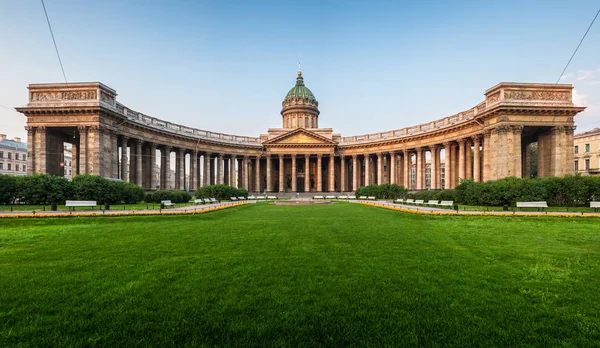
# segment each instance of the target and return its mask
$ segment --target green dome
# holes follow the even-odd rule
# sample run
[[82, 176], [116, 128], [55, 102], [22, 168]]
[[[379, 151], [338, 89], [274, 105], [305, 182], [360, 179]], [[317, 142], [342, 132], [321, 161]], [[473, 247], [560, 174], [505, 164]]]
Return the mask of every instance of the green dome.
[[316, 101], [314, 94], [304, 85], [302, 74], [301, 72], [298, 72], [298, 76], [297, 78], [296, 85], [286, 94], [285, 100], [296, 98], [308, 98], [309, 100]]

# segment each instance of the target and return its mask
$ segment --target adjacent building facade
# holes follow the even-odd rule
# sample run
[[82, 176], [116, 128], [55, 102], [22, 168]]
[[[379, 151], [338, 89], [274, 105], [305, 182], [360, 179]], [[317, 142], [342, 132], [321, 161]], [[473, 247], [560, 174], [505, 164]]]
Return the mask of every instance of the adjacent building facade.
[[27, 144], [21, 142], [21, 138], [16, 137], [11, 140], [7, 138], [5, 134], [0, 134], [0, 174], [17, 175], [26, 175], [28, 171], [27, 158]]
[[600, 175], [600, 128], [595, 128], [594, 130], [579, 134], [574, 136], [574, 171], [583, 175]]
[[501, 83], [485, 91], [485, 100], [468, 110], [434, 121], [406, 128], [377, 133], [349, 136], [334, 133], [333, 128], [319, 128], [319, 104], [313, 93], [305, 86], [303, 75], [299, 72], [294, 86], [283, 99], [281, 113], [282, 125], [256, 137], [217, 133], [176, 124], [137, 112], [117, 102], [117, 92], [101, 83], [29, 84], [29, 105], [16, 109], [27, 117], [28, 147], [28, 172], [64, 175], [64, 170], [55, 154], [67, 143], [71, 144], [73, 175], [88, 173], [132, 182], [149, 190], [173, 188], [194, 190], [200, 186], [223, 183], [245, 188], [252, 192], [348, 192], [369, 184], [393, 183], [416, 189], [454, 188], [463, 177], [479, 181], [494, 180], [509, 176], [530, 177], [531, 160], [527, 146], [532, 143], [538, 143], [538, 177], [558, 176], [573, 173], [574, 116], [585, 109], [572, 103], [572, 85], [565, 84]]

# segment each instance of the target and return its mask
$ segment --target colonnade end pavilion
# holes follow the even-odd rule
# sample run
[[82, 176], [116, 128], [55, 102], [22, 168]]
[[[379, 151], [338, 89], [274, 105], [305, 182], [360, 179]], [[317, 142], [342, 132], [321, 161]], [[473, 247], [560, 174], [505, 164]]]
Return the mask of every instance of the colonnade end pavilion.
[[29, 84], [29, 104], [16, 109], [27, 117], [28, 147], [28, 172], [64, 175], [63, 144], [71, 143], [73, 175], [90, 174], [132, 182], [150, 191], [158, 189], [187, 189], [192, 191], [201, 186], [224, 183], [247, 189], [252, 192], [350, 192], [364, 185], [385, 183], [398, 184], [413, 190], [453, 188], [464, 178], [480, 181], [494, 180], [511, 176], [528, 178], [531, 174], [531, 144], [538, 143], [537, 172], [538, 177], [562, 176], [573, 172], [573, 146], [574, 116], [586, 108], [572, 104], [572, 84], [500, 83], [485, 91], [485, 100], [468, 110], [437, 120], [405, 128], [370, 134], [347, 136], [334, 133], [332, 128], [319, 128], [319, 105], [313, 93], [305, 86], [302, 73], [298, 72], [295, 86], [286, 95], [282, 103], [282, 128], [269, 128], [267, 133], [256, 137], [218, 133], [176, 124], [137, 112], [118, 102], [116, 91], [99, 82], [83, 83]]

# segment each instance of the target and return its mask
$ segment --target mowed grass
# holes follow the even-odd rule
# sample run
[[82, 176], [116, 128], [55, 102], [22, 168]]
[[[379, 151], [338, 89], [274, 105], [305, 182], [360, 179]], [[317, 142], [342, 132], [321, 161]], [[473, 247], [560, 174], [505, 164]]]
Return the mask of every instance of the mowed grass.
[[292, 207], [254, 204], [204, 215], [106, 218], [0, 220], [0, 346], [357, 346], [408, 345], [431, 346], [598, 346], [600, 339], [600, 219], [466, 217], [412, 215], [355, 204], [340, 204]]

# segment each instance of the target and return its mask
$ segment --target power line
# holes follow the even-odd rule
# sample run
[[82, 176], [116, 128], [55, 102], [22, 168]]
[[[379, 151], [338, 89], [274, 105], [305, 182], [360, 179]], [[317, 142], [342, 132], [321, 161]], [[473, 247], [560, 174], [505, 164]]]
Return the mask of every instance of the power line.
[[51, 35], [54, 45], [56, 53], [57, 54], [60, 65], [65, 82], [66, 83], [68, 83], [66, 76], [61, 58], [59, 52], [56, 42], [51, 25], [49, 19], [44, 2], [44, 0], [41, 0], [41, 1], [44, 11], [47, 21]]
[[575, 55], [594, 23], [596, 19], [600, 13], [600, 9], [599, 9], [591, 23], [587, 29], [569, 60], [561, 73], [558, 78], [555, 84], [559, 84], [558, 83]]

